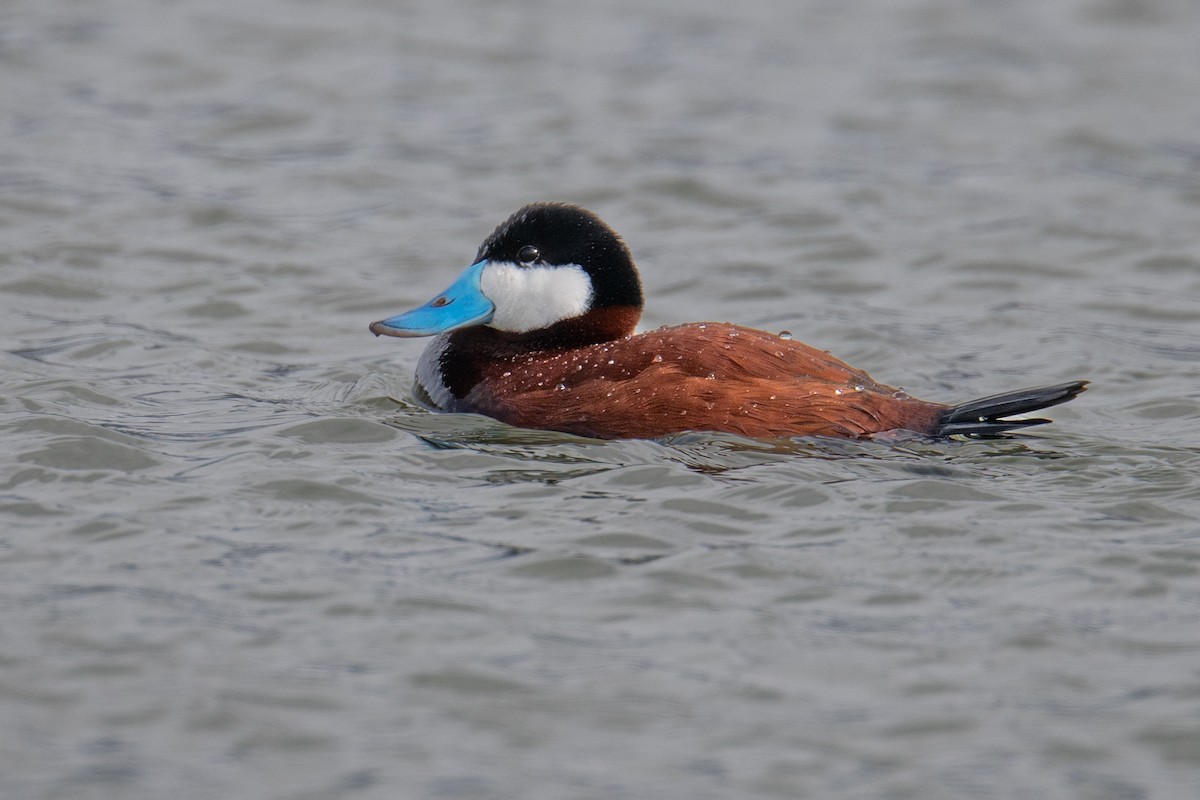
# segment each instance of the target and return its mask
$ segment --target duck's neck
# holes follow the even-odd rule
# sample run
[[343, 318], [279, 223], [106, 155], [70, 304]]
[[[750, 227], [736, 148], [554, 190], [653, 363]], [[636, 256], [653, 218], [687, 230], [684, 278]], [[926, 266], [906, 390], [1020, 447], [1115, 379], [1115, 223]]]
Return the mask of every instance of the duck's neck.
[[452, 335], [452, 341], [458, 350], [485, 353], [494, 358], [526, 354], [533, 352], [567, 350], [619, 339], [632, 334], [640, 317], [641, 309], [633, 306], [619, 306], [595, 309], [582, 316], [561, 321], [543, 329], [522, 333], [504, 332], [485, 326], [478, 326], [459, 330]]
[[453, 331], [440, 354], [441, 370], [446, 386], [456, 398], [462, 398], [480, 381], [487, 369], [502, 361], [511, 360], [534, 353], [570, 350], [623, 338], [632, 334], [640, 317], [641, 309], [635, 306], [616, 306], [595, 309], [584, 316], [561, 321], [545, 329], [523, 333], [504, 332], [485, 326], [476, 326]]

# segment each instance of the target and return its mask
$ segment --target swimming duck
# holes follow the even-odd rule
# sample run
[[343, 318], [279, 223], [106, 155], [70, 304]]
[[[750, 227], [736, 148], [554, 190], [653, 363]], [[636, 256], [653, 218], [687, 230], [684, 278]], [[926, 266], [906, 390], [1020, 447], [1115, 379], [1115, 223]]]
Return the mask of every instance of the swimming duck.
[[644, 301], [641, 282], [630, 251], [618, 235], [589, 210], [569, 204], [535, 203], [518, 210], [482, 243], [473, 262], [447, 290], [417, 309], [370, 324], [373, 334], [401, 337], [435, 337], [419, 358], [414, 393], [420, 402], [439, 411], [480, 413], [518, 427], [551, 430], [598, 438], [656, 438], [684, 431], [718, 431], [760, 438], [806, 436], [854, 438], [901, 430], [938, 437], [992, 435], [1050, 421], [1046, 419], [1013, 419], [1015, 415], [1067, 402], [1085, 390], [1086, 380], [995, 395], [954, 406], [916, 399], [821, 351], [785, 336], [727, 323], [691, 323], [635, 334]]

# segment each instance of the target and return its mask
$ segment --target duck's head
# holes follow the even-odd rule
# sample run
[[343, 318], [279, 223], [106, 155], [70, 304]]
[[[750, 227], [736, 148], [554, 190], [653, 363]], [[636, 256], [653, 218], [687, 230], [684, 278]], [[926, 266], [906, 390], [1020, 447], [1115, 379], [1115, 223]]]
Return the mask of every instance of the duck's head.
[[421, 337], [480, 326], [510, 338], [547, 336], [571, 344], [609, 340], [632, 333], [644, 302], [640, 280], [630, 252], [618, 235], [594, 214], [578, 206], [554, 203], [538, 203], [525, 206], [503, 223], [483, 242], [473, 262], [447, 290], [419, 308], [370, 324], [370, 330], [377, 335]]

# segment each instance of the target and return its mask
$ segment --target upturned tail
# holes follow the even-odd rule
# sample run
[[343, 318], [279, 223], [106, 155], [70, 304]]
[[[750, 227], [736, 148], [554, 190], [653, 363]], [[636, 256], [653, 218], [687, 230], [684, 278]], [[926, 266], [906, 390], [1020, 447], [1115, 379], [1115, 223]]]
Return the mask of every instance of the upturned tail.
[[1007, 419], [1013, 415], [1039, 410], [1070, 401], [1087, 389], [1088, 381], [1073, 381], [1052, 386], [1027, 389], [990, 396], [947, 408], [940, 416], [934, 434], [940, 436], [965, 435], [991, 435], [1031, 426], [1048, 423], [1052, 420], [1042, 418], [1022, 419]]

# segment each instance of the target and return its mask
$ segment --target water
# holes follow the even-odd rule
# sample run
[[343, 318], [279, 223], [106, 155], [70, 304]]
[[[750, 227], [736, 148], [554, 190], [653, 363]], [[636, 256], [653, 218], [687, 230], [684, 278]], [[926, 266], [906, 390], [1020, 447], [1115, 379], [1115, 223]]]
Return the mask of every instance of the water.
[[[1190, 2], [609, 2], [204, 2], [9, 0], [0, 12], [0, 296], [4, 342], [0, 389], [0, 796], [6, 798], [1185, 798], [1200, 794], [1200, 110], [1200, 11]], [[1034, 437], [971, 443], [752, 442], [713, 434], [607, 444], [420, 411], [407, 392], [422, 343], [371, 338], [366, 324], [428, 299], [462, 268], [491, 228], [525, 201], [566, 198], [592, 207], [626, 237], [643, 267], [649, 298], [645, 327], [708, 318], [788, 331], [922, 397], [947, 401], [1084, 377], [1095, 385]]]

